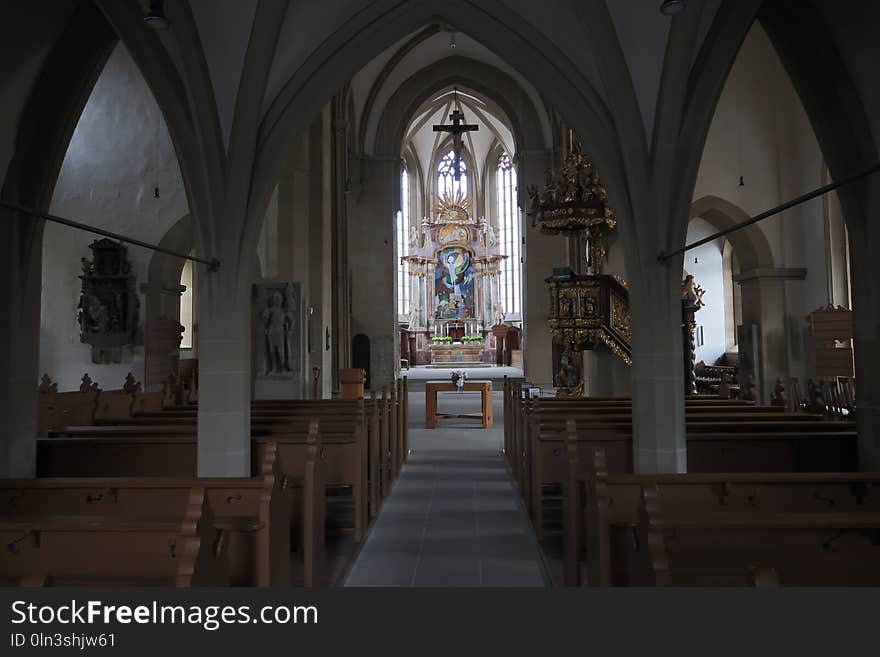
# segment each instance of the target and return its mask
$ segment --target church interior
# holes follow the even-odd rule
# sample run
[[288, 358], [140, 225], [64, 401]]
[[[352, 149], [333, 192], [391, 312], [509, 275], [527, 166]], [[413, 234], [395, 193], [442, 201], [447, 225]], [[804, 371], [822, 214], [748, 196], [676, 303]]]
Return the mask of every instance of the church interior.
[[31, 0], [4, 7], [0, 93], [0, 214], [3, 316], [0, 326], [0, 538], [0, 584], [5, 586], [516, 587], [772, 587], [880, 585], [880, 89], [880, 4], [849, 0], [576, 0], [559, 2], [432, 0]]

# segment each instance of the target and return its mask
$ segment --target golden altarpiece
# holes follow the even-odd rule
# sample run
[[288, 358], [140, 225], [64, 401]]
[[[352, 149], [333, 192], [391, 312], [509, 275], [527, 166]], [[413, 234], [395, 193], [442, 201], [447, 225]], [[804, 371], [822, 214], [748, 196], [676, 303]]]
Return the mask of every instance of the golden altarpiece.
[[410, 228], [409, 254], [401, 258], [407, 265], [410, 305], [408, 333], [415, 343], [415, 350], [419, 363], [444, 364], [472, 364], [495, 362], [495, 347], [492, 326], [503, 322], [499, 290], [500, 264], [507, 256], [500, 253], [498, 236], [493, 226], [483, 219], [475, 220], [469, 212], [469, 201], [463, 194], [442, 197], [433, 216]]

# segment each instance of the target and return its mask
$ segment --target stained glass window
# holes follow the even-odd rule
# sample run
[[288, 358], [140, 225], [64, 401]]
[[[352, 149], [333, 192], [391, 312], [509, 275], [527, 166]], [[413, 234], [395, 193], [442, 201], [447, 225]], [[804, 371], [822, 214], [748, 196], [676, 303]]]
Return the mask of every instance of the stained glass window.
[[445, 196], [454, 197], [459, 190], [464, 197], [468, 195], [468, 179], [467, 168], [463, 157], [460, 162], [460, 169], [461, 175], [458, 181], [454, 180], [455, 168], [455, 156], [454, 152], [451, 148], [443, 157], [438, 164], [438, 182], [437, 186], [438, 198], [442, 198]]

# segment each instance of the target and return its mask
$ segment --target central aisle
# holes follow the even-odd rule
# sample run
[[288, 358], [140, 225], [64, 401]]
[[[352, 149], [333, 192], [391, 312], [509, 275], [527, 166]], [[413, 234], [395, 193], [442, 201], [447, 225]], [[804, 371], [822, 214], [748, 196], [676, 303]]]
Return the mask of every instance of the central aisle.
[[[503, 412], [501, 396], [496, 387], [494, 394], [494, 428], [485, 430], [474, 420], [441, 420], [441, 428], [424, 430], [424, 392], [410, 392], [410, 435], [411, 453], [398, 481], [386, 502], [346, 582], [346, 586], [547, 586], [548, 582], [536, 539], [518, 493], [509, 475], [501, 449], [503, 442]], [[461, 413], [479, 411], [480, 393], [441, 393], [437, 404], [443, 412]]]

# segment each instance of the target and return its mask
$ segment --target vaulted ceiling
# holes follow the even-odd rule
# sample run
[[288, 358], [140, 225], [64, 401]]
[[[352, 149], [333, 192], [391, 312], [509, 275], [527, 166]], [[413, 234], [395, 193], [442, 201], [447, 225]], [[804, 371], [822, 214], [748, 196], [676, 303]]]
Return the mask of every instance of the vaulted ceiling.
[[[548, 111], [538, 93], [518, 72], [487, 48], [475, 40], [446, 26], [432, 25], [403, 39], [368, 63], [354, 77], [351, 84], [356, 123], [361, 127], [365, 151], [371, 152], [375, 133], [384, 107], [399, 88], [426, 68], [446, 58], [456, 57], [484, 64], [505, 74], [517, 82], [533, 104], [540, 122], [540, 129], [547, 143], [551, 141], [551, 124]], [[471, 119], [485, 127], [481, 136], [471, 138], [480, 143], [484, 134], [497, 133], [511, 154], [515, 151], [509, 119], [497, 107], [489, 107], [486, 99], [472, 93], [469, 98], [463, 94], [458, 97]], [[438, 102], [439, 94], [424, 105], [413, 119], [413, 123], [431, 130], [429, 124], [445, 122], [452, 110], [449, 102]], [[417, 137], [408, 129], [408, 138]]]
[[[659, 0], [617, 0], [565, 2], [558, 12], [532, 0], [504, 0], [511, 24], [555, 35], [556, 45], [577, 63], [595, 89], [607, 99], [608, 80], [603, 69], [603, 51], [596, 46], [597, 37], [623, 52], [644, 124], [647, 141], [651, 139], [669, 36], [670, 19], [659, 12]], [[455, 54], [489, 64], [518, 80], [538, 108], [545, 106], [539, 94], [523, 75], [491, 50], [467, 35], [468, 25], [451, 26], [437, 21], [415, 30], [378, 55], [364, 61], [360, 71], [351, 71], [357, 121], [369, 132], [378, 120], [374, 108], [382, 106], [402, 82], [430, 62]], [[326, 57], [332, 56], [334, 47], [328, 39], [328, 28], [342, 26], [356, 34], [360, 21], [378, 20], [372, 15], [384, 12], [386, 22], [392, 23], [405, 8], [400, 1], [328, 0], [321, 2], [290, 2], [279, 27], [266, 82], [262, 111], [267, 112], [290, 78], [309, 73], [301, 68], [306, 59], [326, 49]], [[251, 38], [258, 0], [189, 0], [217, 100], [218, 113], [227, 146], [248, 43]], [[699, 14], [700, 41], [705, 39], [722, 0], [705, 0], [689, 10]], [[590, 32], [597, 18], [615, 34], [601, 36]], [[550, 125], [546, 111], [541, 113], [542, 129], [549, 136]], [[455, 50], [450, 48], [450, 31], [458, 28]], [[570, 20], [574, 13], [580, 20]]]

